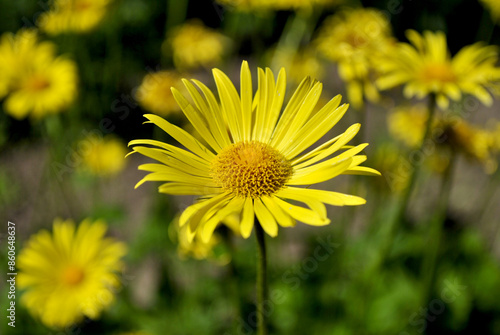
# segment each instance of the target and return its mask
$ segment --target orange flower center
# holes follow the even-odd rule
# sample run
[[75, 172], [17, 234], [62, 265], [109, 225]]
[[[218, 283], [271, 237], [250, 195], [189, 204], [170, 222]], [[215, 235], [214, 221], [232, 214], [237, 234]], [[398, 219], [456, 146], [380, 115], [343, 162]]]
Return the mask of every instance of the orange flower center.
[[66, 285], [74, 286], [82, 282], [85, 276], [84, 272], [83, 271], [80, 267], [71, 265], [73, 266], [69, 266], [65, 269], [64, 270], [62, 274], [62, 279], [63, 283], [68, 284]]
[[87, 9], [91, 7], [91, 3], [88, 1], [76, 1], [74, 5], [74, 10], [78, 12], [86, 11]]
[[265, 144], [254, 141], [249, 142], [242, 142], [235, 144], [223, 149], [217, 156], [212, 164], [212, 175], [216, 183], [221, 186], [224, 190], [243, 197], [250, 197], [254, 198], [273, 194], [283, 187], [293, 173], [293, 168], [281, 153]]
[[445, 63], [441, 64], [437, 63], [431, 63], [426, 66], [423, 70], [421, 74], [422, 79], [427, 82], [431, 82], [436, 81], [445, 83], [450, 82], [454, 82], [457, 78], [453, 70], [449, 64]]
[[25, 88], [30, 91], [37, 92], [44, 90], [50, 87], [50, 82], [45, 78], [41, 76], [33, 76], [27, 80], [25, 84]]

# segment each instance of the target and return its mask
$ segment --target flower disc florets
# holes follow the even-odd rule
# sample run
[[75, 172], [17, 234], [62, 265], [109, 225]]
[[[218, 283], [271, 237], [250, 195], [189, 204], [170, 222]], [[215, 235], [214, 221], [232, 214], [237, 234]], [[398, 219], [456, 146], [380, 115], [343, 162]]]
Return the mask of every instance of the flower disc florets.
[[212, 175], [214, 179], [224, 190], [243, 197], [250, 197], [254, 198], [273, 194], [283, 187], [291, 176], [293, 172], [292, 166], [281, 153], [267, 145], [256, 141], [242, 142], [234, 144], [224, 149], [220, 152], [212, 163]]

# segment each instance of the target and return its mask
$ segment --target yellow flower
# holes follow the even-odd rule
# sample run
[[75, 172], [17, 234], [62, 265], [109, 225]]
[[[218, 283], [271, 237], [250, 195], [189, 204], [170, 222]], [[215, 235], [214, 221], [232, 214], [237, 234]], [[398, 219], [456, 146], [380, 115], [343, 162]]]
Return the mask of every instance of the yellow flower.
[[388, 186], [391, 192], [401, 193], [408, 185], [413, 167], [406, 159], [406, 157], [393, 142], [391, 142], [377, 147], [373, 157], [373, 166], [382, 173], [386, 180], [377, 180], [377, 185], [382, 191], [386, 191]]
[[363, 9], [345, 10], [327, 18], [320, 29], [317, 37], [314, 42], [319, 52], [331, 61], [337, 63], [340, 77], [347, 83], [347, 93], [352, 104], [357, 108], [363, 105], [363, 97], [375, 102], [379, 100], [379, 94], [373, 83], [373, 78], [376, 74], [378, 59], [383, 52], [392, 47], [393, 41], [389, 22], [382, 12], [375, 9]]
[[446, 37], [443, 32], [424, 32], [423, 36], [412, 30], [407, 30], [407, 37], [413, 45], [405, 43], [399, 43], [393, 52], [380, 59], [379, 65], [384, 74], [376, 82], [381, 89], [386, 89], [404, 84], [404, 96], [410, 98], [415, 96], [420, 99], [432, 93], [436, 94], [438, 105], [445, 110], [449, 104], [449, 99], [457, 101], [461, 98], [462, 93], [471, 94], [480, 100], [483, 104], [490, 106], [493, 100], [486, 88], [498, 88], [498, 82], [500, 78], [500, 70], [496, 66], [498, 58], [498, 49], [494, 46], [484, 46], [481, 42], [463, 48], [451, 59], [447, 46]]
[[172, 47], [174, 65], [179, 69], [183, 70], [196, 68], [202, 66], [206, 67], [215, 65], [221, 62], [223, 55], [226, 54], [231, 44], [229, 38], [214, 30], [203, 25], [202, 21], [194, 20], [174, 29], [166, 43]]
[[500, 2], [496, 0], [480, 0], [484, 7], [486, 7], [491, 13], [492, 18], [496, 21], [500, 20]]
[[[202, 240], [198, 234], [192, 241], [189, 240], [187, 229], [188, 225], [180, 226], [178, 216], [172, 223], [169, 228], [169, 232], [173, 241], [178, 245], [177, 250], [180, 257], [183, 258], [191, 257], [200, 260], [208, 259], [217, 263], [217, 264], [224, 265], [230, 262], [232, 256], [226, 251], [225, 253], [223, 247], [221, 251], [222, 238], [216, 231], [207, 242]], [[220, 224], [230, 229], [232, 233], [239, 235], [239, 222], [237, 217], [233, 215], [226, 218]], [[216, 253], [216, 248], [219, 249]]]
[[30, 115], [34, 120], [49, 114], [61, 112], [75, 100], [77, 92], [77, 69], [75, 63], [67, 58], [55, 56], [55, 45], [49, 42], [37, 42], [36, 32], [32, 30], [23, 30], [15, 35], [7, 33], [2, 36], [0, 43], [0, 84], [0, 89], [4, 94], [8, 93], [4, 103], [5, 112], [17, 119], [22, 119]]
[[309, 76], [320, 81], [324, 75], [324, 69], [315, 52], [310, 50], [301, 50], [296, 53], [293, 51], [282, 48], [276, 48], [272, 53], [273, 60], [277, 60], [276, 63], [285, 64], [290, 64], [289, 79], [297, 84], [301, 82], [304, 77]]
[[[468, 123], [457, 115], [448, 117], [437, 115], [431, 128], [431, 139], [437, 151], [430, 150], [431, 165], [434, 165], [434, 170], [443, 171], [447, 164], [450, 156], [453, 151], [459, 152], [465, 155], [465, 157], [483, 164], [487, 173], [491, 173], [497, 168], [493, 156], [495, 152], [491, 145], [491, 132]], [[399, 107], [388, 116], [388, 126], [391, 134], [410, 148], [418, 148], [423, 138], [425, 130], [425, 126], [428, 116], [427, 109], [423, 104], [409, 107]]]
[[110, 238], [104, 238], [107, 229], [106, 225], [101, 221], [92, 222], [86, 218], [77, 229], [71, 220], [63, 221], [55, 219], [53, 227], [53, 234], [43, 230], [32, 236], [25, 247], [19, 255], [18, 262], [19, 273], [17, 277], [19, 288], [25, 291], [21, 301], [35, 317], [40, 318], [43, 323], [50, 327], [66, 327], [82, 321], [84, 317], [94, 319], [98, 318], [102, 310], [110, 305], [114, 298], [114, 292], [120, 285], [118, 274], [122, 267], [120, 259], [126, 252], [125, 245]]
[[39, 28], [49, 34], [59, 34], [68, 32], [75, 33], [81, 33], [89, 31], [98, 26], [107, 12], [107, 7], [111, 1], [109, 0], [53, 0], [50, 10], [40, 15], [38, 22]]
[[82, 156], [85, 168], [95, 175], [106, 176], [115, 174], [123, 170], [125, 166], [125, 162], [126, 148], [122, 142], [116, 138], [109, 136], [102, 139], [84, 139], [79, 142], [79, 147], [85, 148]]
[[[228, 216], [235, 214], [240, 217], [240, 233], [245, 239], [250, 236], [256, 216], [262, 227], [271, 236], [277, 236], [278, 226], [291, 227], [295, 225], [295, 220], [317, 226], [329, 224], [324, 203], [337, 206], [365, 204], [365, 199], [335, 192], [304, 187], [331, 179], [341, 174], [380, 174], [373, 169], [359, 166], [367, 157], [359, 154], [368, 144], [362, 144], [351, 148], [346, 146], [359, 130], [360, 124], [352, 125], [344, 132], [312, 150], [303, 153], [327, 133], [341, 118], [347, 110], [348, 105], [339, 106], [341, 98], [338, 94], [311, 118], [311, 114], [321, 94], [322, 84], [307, 77], [302, 81], [282, 113], [286, 87], [286, 76], [283, 68], [275, 79], [271, 69], [258, 69], [258, 89], [254, 97], [251, 74], [247, 62], [243, 62], [241, 69], [240, 95], [226, 74], [217, 69], [213, 70], [221, 104], [204, 84], [196, 80], [184, 82], [195, 104], [193, 105], [174, 88], [173, 94], [188, 119], [208, 144], [207, 148], [187, 132], [155, 115], [144, 115], [148, 120], [161, 128], [184, 146], [187, 150], [162, 142], [151, 140], [134, 140], [128, 145], [133, 145], [133, 151], [157, 160], [160, 164], [144, 164], [138, 168], [150, 172], [135, 187], [147, 181], [163, 181], [158, 191], [169, 194], [185, 194], [202, 196], [201, 200], [185, 209], [180, 218], [180, 226], [187, 225], [188, 238], [191, 242], [196, 234], [200, 234], [203, 241], [208, 241], [217, 225]], [[302, 202], [310, 208], [294, 205], [288, 201]], [[346, 150], [339, 155], [332, 157], [338, 150]]]
[[135, 95], [136, 99], [144, 109], [162, 116], [166, 116], [181, 111], [173, 96], [170, 87], [179, 87], [181, 84], [181, 78], [177, 72], [173, 71], [158, 71], [160, 72], [150, 73], [145, 76]]

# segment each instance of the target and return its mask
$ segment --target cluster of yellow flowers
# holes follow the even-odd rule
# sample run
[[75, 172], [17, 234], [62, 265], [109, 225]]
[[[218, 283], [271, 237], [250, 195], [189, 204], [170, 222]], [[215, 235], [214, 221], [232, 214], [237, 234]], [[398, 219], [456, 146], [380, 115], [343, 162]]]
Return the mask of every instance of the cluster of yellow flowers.
[[[452, 115], [448, 116], [438, 115], [434, 120], [431, 132], [434, 136], [433, 141], [436, 150], [432, 151], [429, 156], [431, 164], [434, 170], [443, 171], [447, 166], [450, 155], [454, 152], [460, 152], [465, 156], [484, 165], [486, 173], [493, 173], [497, 167], [497, 163], [495, 157], [500, 152], [500, 148], [497, 144], [498, 138], [498, 131], [494, 131], [487, 129], [471, 125], [457, 115]], [[417, 148], [422, 142], [425, 130], [425, 125], [428, 118], [427, 109], [424, 105], [420, 105], [397, 107], [388, 117], [388, 127], [390, 132], [395, 138], [411, 148]]]
[[22, 30], [16, 34], [6, 33], [2, 35], [0, 42], [0, 98], [6, 96], [4, 106], [5, 112], [17, 119], [23, 119], [29, 115], [35, 120], [48, 114], [59, 113], [69, 106], [75, 99], [77, 95], [77, 83], [78, 79], [76, 63], [64, 56], [56, 56], [54, 43], [47, 42], [39, 42], [35, 30]]
[[104, 18], [107, 12], [108, 5], [112, 0], [55, 0], [51, 2], [51, 6], [49, 10], [40, 15], [37, 23], [41, 30], [53, 35], [64, 33], [80, 33], [87, 32], [95, 28]]
[[319, 31], [314, 43], [319, 52], [329, 60], [337, 64], [340, 77], [347, 83], [348, 98], [354, 107], [358, 108], [363, 105], [363, 98], [376, 102], [380, 99], [377, 89], [373, 83], [379, 67], [378, 65], [380, 57], [395, 43], [393, 39], [389, 22], [382, 12], [374, 9], [357, 9], [355, 10], [344, 10], [326, 19]]

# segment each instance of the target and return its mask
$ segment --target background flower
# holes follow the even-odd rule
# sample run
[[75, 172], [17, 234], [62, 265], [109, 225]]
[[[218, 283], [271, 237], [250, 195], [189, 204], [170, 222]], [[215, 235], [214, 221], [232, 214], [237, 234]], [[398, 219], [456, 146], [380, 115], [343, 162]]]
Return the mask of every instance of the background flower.
[[14, 35], [7, 33], [3, 35], [0, 46], [2, 65], [0, 66], [3, 70], [0, 74], [1, 80], [9, 93], [4, 102], [4, 107], [6, 112], [17, 119], [22, 119], [28, 116], [38, 119], [50, 114], [62, 112], [76, 99], [78, 78], [76, 64], [71, 60], [65, 57], [55, 55], [55, 45], [49, 42], [38, 42], [36, 32], [32, 30], [23, 30]]
[[76, 228], [72, 221], [55, 220], [52, 234], [44, 230], [32, 236], [27, 245], [19, 255], [18, 263], [19, 273], [17, 277], [19, 288], [26, 290], [22, 298], [23, 303], [33, 315], [40, 318], [43, 323], [50, 327], [66, 327], [82, 321], [85, 316], [94, 319], [99, 317], [103, 309], [107, 308], [113, 301], [115, 292], [120, 286], [119, 272], [122, 268], [121, 258], [125, 253], [125, 245], [110, 238], [103, 238], [108, 227], [101, 221], [92, 222], [87, 218]]
[[486, 88], [498, 86], [500, 72], [496, 65], [498, 58], [498, 49], [494, 46], [485, 46], [481, 43], [463, 47], [452, 59], [448, 50], [445, 33], [441, 32], [434, 33], [429, 31], [424, 32], [423, 36], [413, 30], [409, 30], [406, 35], [412, 44], [400, 43], [397, 48], [381, 61], [379, 65], [384, 74], [377, 82], [380, 89], [386, 89], [404, 84], [404, 93], [407, 98], [415, 97], [422, 98], [432, 93], [437, 95], [437, 104], [444, 109], [448, 107], [450, 99], [458, 101], [464, 93], [473, 95], [484, 104], [490, 106], [493, 100]]
[[40, 29], [50, 34], [73, 33], [80, 33], [87, 32], [95, 28], [103, 19], [107, 12], [107, 8], [111, 1], [109, 0], [53, 0], [51, 4], [50, 10], [40, 15], [38, 22]]

